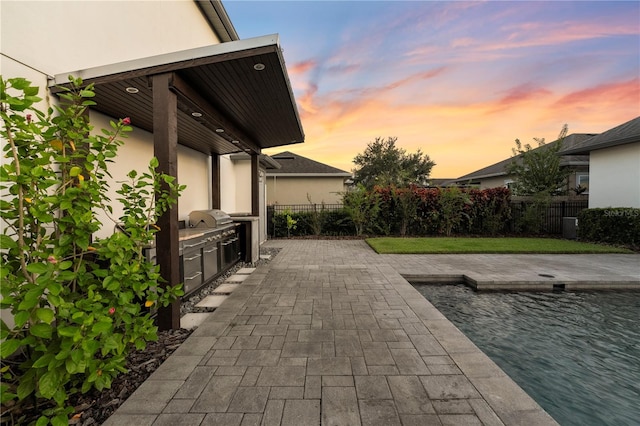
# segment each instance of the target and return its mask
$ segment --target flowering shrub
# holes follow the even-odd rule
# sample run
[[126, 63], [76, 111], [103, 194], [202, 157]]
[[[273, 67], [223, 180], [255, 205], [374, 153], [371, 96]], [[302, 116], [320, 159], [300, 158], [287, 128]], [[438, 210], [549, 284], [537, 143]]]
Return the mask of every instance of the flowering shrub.
[[383, 229], [385, 234], [416, 235], [457, 234], [495, 234], [500, 232], [510, 217], [510, 193], [507, 188], [475, 189], [441, 188], [398, 188], [390, 186], [373, 188], [380, 199], [380, 209], [377, 228]]
[[148, 341], [157, 339], [157, 330], [150, 315], [142, 306], [166, 305], [183, 293], [179, 287], [167, 288], [158, 285], [160, 278], [158, 267], [147, 262], [143, 255], [143, 247], [153, 242], [156, 219], [175, 203], [183, 188], [172, 177], [156, 172], [157, 160], [153, 159], [145, 173], [131, 172], [116, 193], [125, 213], [112, 221], [122, 223], [122, 230], [105, 239], [95, 239], [91, 236], [102, 226], [97, 217], [98, 210], [113, 215], [111, 201], [107, 196], [109, 172], [108, 167], [127, 132], [131, 131], [129, 117], [111, 123], [111, 129], [92, 136], [87, 108], [93, 104], [93, 86], [82, 87], [82, 81], [71, 79], [71, 85], [61, 95], [63, 107], [48, 108], [47, 113], [34, 109], [39, 89], [23, 78], [0, 79], [0, 113], [6, 160], [0, 169], [1, 212], [3, 232], [0, 236], [2, 308], [12, 310], [14, 326], [1, 321], [2, 393], [3, 416], [9, 416], [14, 423], [22, 423], [24, 413], [30, 410], [41, 414], [36, 424], [66, 425], [73, 408], [66, 405], [70, 394], [109, 387], [114, 377], [125, 370], [125, 357], [132, 348], [143, 349]]

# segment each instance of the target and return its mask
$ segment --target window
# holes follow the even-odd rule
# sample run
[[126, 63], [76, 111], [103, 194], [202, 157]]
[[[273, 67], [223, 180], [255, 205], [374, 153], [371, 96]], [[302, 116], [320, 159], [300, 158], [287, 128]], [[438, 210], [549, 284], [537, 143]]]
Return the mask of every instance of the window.
[[588, 194], [589, 192], [589, 174], [587, 173], [580, 173], [576, 174], [576, 187], [579, 188], [585, 188], [584, 192], [580, 192], [583, 194]]

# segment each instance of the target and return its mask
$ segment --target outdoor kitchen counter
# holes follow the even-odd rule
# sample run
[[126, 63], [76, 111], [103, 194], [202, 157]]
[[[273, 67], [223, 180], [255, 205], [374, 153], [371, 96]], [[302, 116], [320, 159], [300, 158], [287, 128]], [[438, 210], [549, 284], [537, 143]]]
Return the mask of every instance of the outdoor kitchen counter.
[[202, 237], [209, 233], [212, 233], [217, 229], [213, 228], [186, 228], [179, 230], [179, 241], [182, 241], [190, 239]]

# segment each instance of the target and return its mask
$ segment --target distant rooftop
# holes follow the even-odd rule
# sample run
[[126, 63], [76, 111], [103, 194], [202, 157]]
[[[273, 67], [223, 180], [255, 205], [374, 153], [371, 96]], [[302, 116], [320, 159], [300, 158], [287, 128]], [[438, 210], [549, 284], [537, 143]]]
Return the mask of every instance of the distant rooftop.
[[351, 173], [342, 170], [288, 151], [286, 151], [271, 156], [281, 167], [276, 170], [267, 170], [267, 176], [313, 176], [352, 177]]
[[640, 142], [640, 116], [629, 121], [574, 145], [560, 152], [561, 155], [572, 154], [587, 154], [591, 151], [625, 144], [629, 143]]
[[[510, 157], [506, 159], [453, 180], [452, 182], [464, 183], [466, 181], [477, 179], [484, 179], [494, 177], [507, 175], [507, 166], [516, 158], [516, 161], [520, 161], [518, 157]], [[566, 150], [575, 146], [582, 142], [595, 136], [597, 134], [572, 134], [565, 137], [562, 141], [563, 146], [560, 151]], [[587, 155], [567, 155], [561, 153], [562, 157], [561, 164], [566, 165], [588, 164], [589, 159]], [[557, 140], [533, 149], [533, 151], [540, 149], [547, 149], [557, 143]]]

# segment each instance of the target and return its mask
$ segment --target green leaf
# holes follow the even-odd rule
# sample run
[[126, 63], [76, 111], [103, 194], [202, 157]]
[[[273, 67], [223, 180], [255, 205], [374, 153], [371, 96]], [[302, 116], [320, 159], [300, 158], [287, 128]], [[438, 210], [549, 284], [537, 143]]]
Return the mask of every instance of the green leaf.
[[65, 260], [67, 261], [63, 261], [58, 264], [58, 269], [63, 270], [65, 270], [69, 268], [73, 265], [73, 262], [70, 260]]
[[51, 398], [56, 392], [59, 387], [63, 384], [61, 379], [59, 370], [53, 369], [43, 374], [39, 381], [39, 389], [42, 396], [46, 398]]
[[65, 327], [61, 327], [57, 328], [57, 332], [59, 336], [68, 337], [72, 337], [76, 335], [79, 331], [79, 328], [74, 326], [63, 326]]
[[159, 162], [157, 158], [155, 157], [153, 157], [150, 161], [150, 167], [155, 169], [156, 168], [159, 166]]
[[43, 289], [39, 287], [34, 287], [27, 291], [22, 302], [18, 305], [18, 309], [25, 311], [30, 309], [34, 307], [39, 303], [40, 297], [43, 293]]
[[0, 388], [1, 402], [3, 405], [17, 397], [17, 395], [13, 393], [9, 392], [9, 387], [8, 385], [4, 383], [0, 383]]
[[69, 425], [67, 416], [64, 414], [60, 414], [51, 419], [51, 422], [52, 426], [65, 426]]
[[110, 321], [100, 321], [96, 323], [95, 323], [92, 328], [92, 332], [97, 333], [102, 333], [111, 330], [112, 326], [112, 322]]
[[5, 249], [9, 250], [14, 248], [17, 247], [17, 243], [10, 237], [4, 234], [0, 234], [0, 249]]
[[14, 320], [16, 327], [21, 327], [28, 321], [29, 317], [30, 316], [29, 311], [20, 311], [14, 316]]
[[49, 324], [53, 321], [54, 317], [54, 311], [48, 308], [37, 308], [36, 313], [36, 317], [45, 323]]
[[35, 384], [33, 374], [29, 375], [28, 374], [23, 377], [18, 386], [17, 390], [18, 400], [22, 400], [32, 394], [35, 390]]
[[48, 265], [44, 263], [30, 263], [26, 268], [28, 272], [37, 274], [41, 274], [46, 273], [48, 269]]
[[69, 170], [69, 174], [71, 177], [75, 177], [79, 175], [82, 171], [81, 167], [75, 166]]
[[35, 426], [47, 426], [49, 423], [49, 418], [43, 415], [44, 416], [40, 416], [35, 424]]
[[57, 282], [53, 281], [48, 284], [48, 288], [50, 295], [58, 296], [62, 290], [62, 285]]
[[0, 357], [4, 359], [13, 354], [21, 345], [21, 341], [17, 339], [11, 339], [9, 340], [5, 340], [0, 346]]
[[47, 339], [51, 338], [52, 334], [52, 328], [49, 324], [43, 323], [39, 323], [30, 327], [30, 331], [31, 335]]
[[78, 366], [76, 362], [71, 358], [67, 358], [65, 362], [65, 366], [66, 370], [69, 374], [75, 374], [78, 370]]
[[50, 361], [54, 359], [54, 355], [49, 353], [46, 353], [39, 358], [35, 361], [32, 367], [35, 368], [41, 368], [49, 365]]

